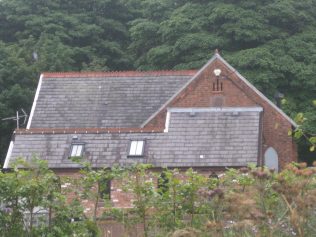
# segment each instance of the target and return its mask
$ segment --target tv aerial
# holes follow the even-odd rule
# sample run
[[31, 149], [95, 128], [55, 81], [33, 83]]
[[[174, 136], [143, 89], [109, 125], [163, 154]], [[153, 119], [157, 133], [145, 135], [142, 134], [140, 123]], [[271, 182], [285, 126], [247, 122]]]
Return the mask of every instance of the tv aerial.
[[10, 117], [5, 118], [1, 119], [2, 121], [11, 120], [16, 121], [17, 125], [17, 129], [19, 129], [20, 124], [19, 120], [20, 122], [20, 119], [24, 118], [24, 120], [22, 124], [22, 125], [26, 124], [26, 123], [28, 116], [26, 112], [25, 112], [23, 108], [21, 108], [22, 115], [19, 114], [19, 111], [16, 111], [16, 116]]

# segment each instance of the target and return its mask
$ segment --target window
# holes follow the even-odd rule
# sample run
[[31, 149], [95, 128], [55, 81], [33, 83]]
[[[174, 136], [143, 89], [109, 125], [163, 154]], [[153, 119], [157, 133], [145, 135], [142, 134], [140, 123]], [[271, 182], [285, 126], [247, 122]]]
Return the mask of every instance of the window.
[[99, 182], [99, 189], [100, 197], [102, 200], [107, 199], [105, 200], [110, 200], [111, 198], [111, 180], [106, 178], [102, 178]]
[[162, 195], [163, 194], [167, 192], [169, 188], [168, 184], [169, 182], [169, 180], [165, 172], [162, 172], [158, 178], [158, 193]]
[[[49, 217], [48, 210], [44, 209], [42, 209], [39, 207], [35, 207], [33, 211], [32, 220], [32, 226], [38, 227], [43, 226], [47, 226], [49, 221], [48, 222]], [[24, 220], [25, 226], [29, 227], [31, 223], [31, 217], [30, 212], [27, 211], [23, 213], [24, 215]]]
[[130, 143], [129, 151], [128, 156], [132, 156], [130, 157], [137, 156], [135, 157], [139, 156], [143, 156], [144, 150], [144, 145], [145, 141], [141, 140], [132, 140]]
[[79, 157], [83, 155], [84, 147], [84, 143], [72, 143], [70, 153], [69, 157], [70, 156], [71, 157]]

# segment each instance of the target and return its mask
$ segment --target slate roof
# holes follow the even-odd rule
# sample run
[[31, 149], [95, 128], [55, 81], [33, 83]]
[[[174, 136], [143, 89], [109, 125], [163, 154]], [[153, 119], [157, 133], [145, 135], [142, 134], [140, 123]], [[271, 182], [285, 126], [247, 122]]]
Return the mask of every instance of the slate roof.
[[35, 109], [34, 114], [31, 119], [31, 124], [30, 128], [87, 128], [91, 127], [95, 128], [108, 127], [138, 127], [194, 75], [196, 71], [192, 70], [186, 71], [135, 72], [75, 73], [44, 73], [43, 76]]
[[[252, 108], [227, 108], [223, 109], [217, 108], [183, 109], [178, 109], [174, 108], [170, 109], [170, 115], [169, 128], [167, 133], [154, 131], [133, 132], [109, 131], [104, 130], [87, 133], [80, 131], [76, 133], [63, 133], [53, 134], [53, 132], [34, 130], [32, 134], [18, 130], [15, 136], [14, 147], [11, 155], [10, 164], [19, 156], [30, 158], [33, 154], [47, 160], [50, 168], [74, 168], [79, 166], [68, 159], [69, 152], [73, 136], [78, 136], [80, 142], [85, 142], [85, 157], [92, 162], [93, 166], [100, 167], [106, 167], [111, 166], [115, 163], [125, 165], [136, 162], [149, 163], [159, 167], [187, 167], [232, 166], [242, 166], [251, 163], [257, 163], [258, 157], [259, 128], [260, 114], [261, 108], [256, 107]], [[145, 154], [143, 158], [127, 158], [129, 144], [131, 139], [143, 139], [146, 141], [145, 150]]]

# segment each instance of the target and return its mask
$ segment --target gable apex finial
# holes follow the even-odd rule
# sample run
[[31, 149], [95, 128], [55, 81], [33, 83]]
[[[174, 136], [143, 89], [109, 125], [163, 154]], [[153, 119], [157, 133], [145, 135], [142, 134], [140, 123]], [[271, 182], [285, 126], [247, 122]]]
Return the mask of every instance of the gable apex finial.
[[215, 54], [219, 54], [219, 51], [216, 47], [215, 52]]

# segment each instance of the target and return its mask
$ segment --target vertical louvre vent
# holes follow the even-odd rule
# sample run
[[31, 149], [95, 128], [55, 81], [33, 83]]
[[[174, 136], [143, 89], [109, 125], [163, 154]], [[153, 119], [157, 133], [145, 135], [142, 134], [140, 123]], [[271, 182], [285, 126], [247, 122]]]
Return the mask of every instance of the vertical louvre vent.
[[217, 79], [215, 80], [217, 81], [213, 82], [213, 91], [223, 91], [223, 83], [219, 81], [221, 80]]

